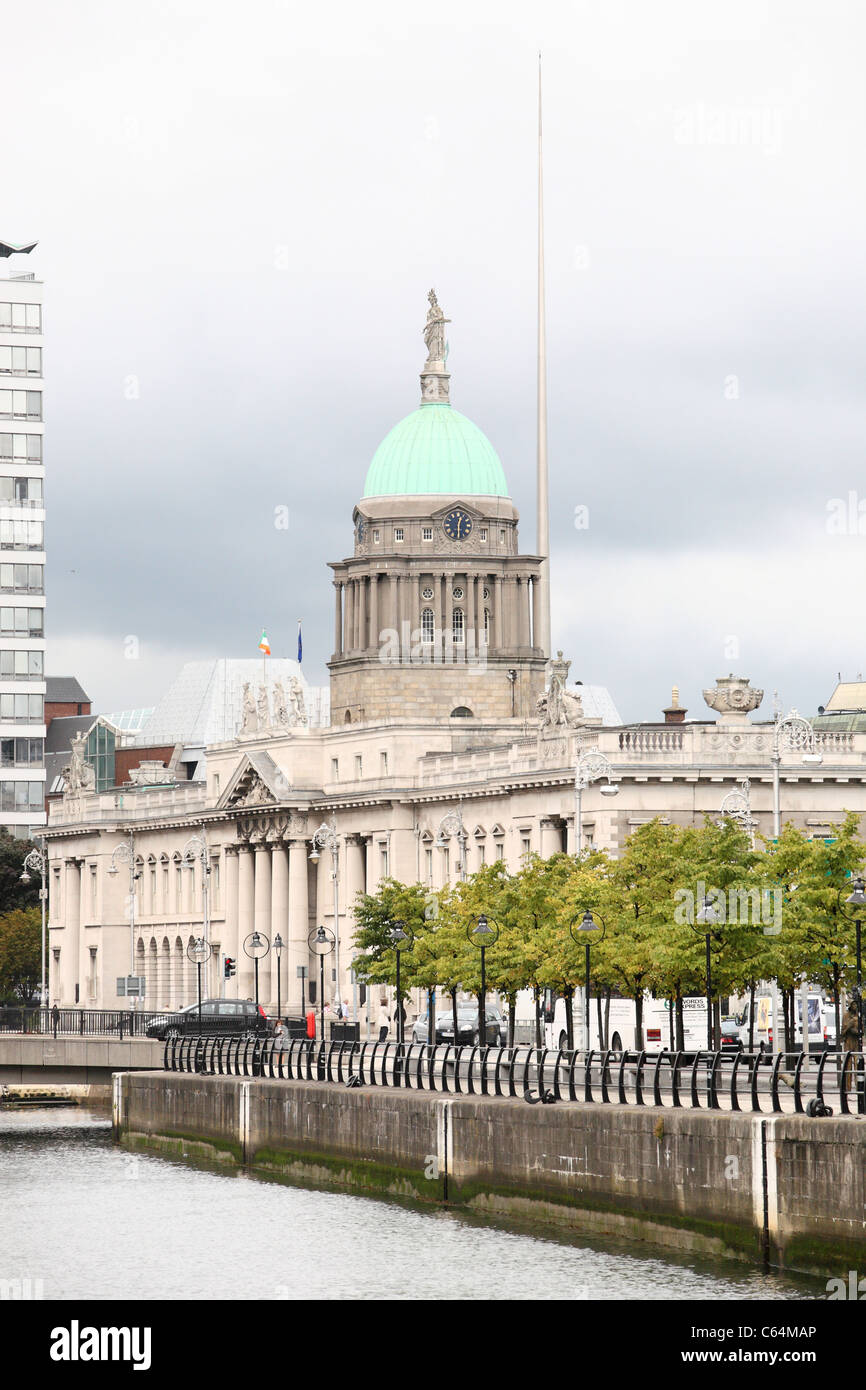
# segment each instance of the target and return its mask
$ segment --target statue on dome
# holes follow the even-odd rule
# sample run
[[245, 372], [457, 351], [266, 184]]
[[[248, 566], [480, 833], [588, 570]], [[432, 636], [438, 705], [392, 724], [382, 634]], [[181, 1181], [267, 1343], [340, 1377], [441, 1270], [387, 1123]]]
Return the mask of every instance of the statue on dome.
[[446, 319], [443, 311], [438, 302], [435, 290], [431, 289], [428, 294], [429, 306], [423, 336], [428, 352], [427, 363], [444, 361], [445, 353], [445, 325], [451, 321]]
[[257, 721], [256, 706], [249, 681], [243, 683], [243, 708], [241, 734], [249, 734], [257, 731]]
[[297, 676], [291, 675], [289, 682], [289, 721], [292, 726], [306, 726], [308, 721], [306, 711], [303, 684]]

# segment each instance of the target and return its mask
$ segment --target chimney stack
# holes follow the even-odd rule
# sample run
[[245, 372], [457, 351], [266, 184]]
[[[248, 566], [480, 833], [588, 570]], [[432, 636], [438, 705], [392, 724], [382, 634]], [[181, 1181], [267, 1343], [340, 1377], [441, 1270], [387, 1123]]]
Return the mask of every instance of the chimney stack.
[[679, 724], [684, 722], [687, 710], [679, 706], [679, 691], [676, 685], [672, 689], [671, 705], [663, 710], [666, 724]]

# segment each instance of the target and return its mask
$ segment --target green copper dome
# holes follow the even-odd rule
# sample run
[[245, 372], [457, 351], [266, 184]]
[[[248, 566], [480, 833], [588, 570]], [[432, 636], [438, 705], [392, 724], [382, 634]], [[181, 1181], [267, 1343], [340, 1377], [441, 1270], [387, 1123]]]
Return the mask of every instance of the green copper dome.
[[475, 424], [444, 402], [423, 404], [393, 428], [376, 451], [366, 477], [363, 497], [440, 494], [508, 496], [508, 488], [500, 459], [487, 438]]

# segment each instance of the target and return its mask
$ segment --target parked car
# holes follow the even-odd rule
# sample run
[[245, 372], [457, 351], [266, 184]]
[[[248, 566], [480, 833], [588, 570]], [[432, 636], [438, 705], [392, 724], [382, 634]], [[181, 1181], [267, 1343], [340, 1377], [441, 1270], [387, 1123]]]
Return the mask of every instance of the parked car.
[[200, 1034], [227, 1036], [261, 1036], [271, 1033], [273, 1027], [263, 1008], [248, 1000], [203, 1000], [201, 1007], [201, 1020], [197, 1003], [176, 1012], [157, 1015], [149, 1021], [145, 1035], [162, 1040], [171, 1037]]
[[[473, 1003], [458, 1003], [457, 1020], [458, 1029], [456, 1041], [459, 1046], [478, 1044], [478, 1006]], [[497, 1046], [505, 1045], [507, 1038], [507, 1022], [499, 1009], [489, 1005], [486, 1010], [487, 1038], [488, 1045]], [[451, 1009], [438, 1011], [436, 1015], [436, 1043], [455, 1043], [453, 1013]], [[410, 1039], [414, 1043], [426, 1043], [428, 1039], [428, 1021], [425, 1013], [414, 1022]]]
[[740, 1034], [740, 1027], [736, 1017], [728, 1017], [721, 1020], [720, 1037], [720, 1050], [732, 1050], [738, 1052], [743, 1051], [743, 1044]]

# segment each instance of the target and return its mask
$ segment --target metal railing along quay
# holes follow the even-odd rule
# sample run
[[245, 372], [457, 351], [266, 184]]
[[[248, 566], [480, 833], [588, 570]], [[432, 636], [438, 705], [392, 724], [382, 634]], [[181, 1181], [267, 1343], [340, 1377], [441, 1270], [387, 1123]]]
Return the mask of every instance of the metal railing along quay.
[[382, 1042], [321, 1042], [303, 1039], [220, 1037], [211, 1036], [178, 1037], [165, 1041], [164, 1069], [177, 1072], [390, 1087], [447, 1094], [523, 1098], [535, 1103], [577, 1102], [701, 1109], [730, 1112], [814, 1114], [866, 1114], [866, 1055], [828, 1050], [819, 1055], [716, 1052], [572, 1052], [530, 1047], [503, 1048]]
[[58, 1009], [56, 1017], [51, 1009], [7, 1006], [0, 1008], [0, 1034], [39, 1034], [49, 1036], [124, 1037], [145, 1037], [148, 1023], [156, 1017], [164, 1017], [166, 1010], [160, 1014], [134, 1010], [94, 1010], [71, 1008]]

